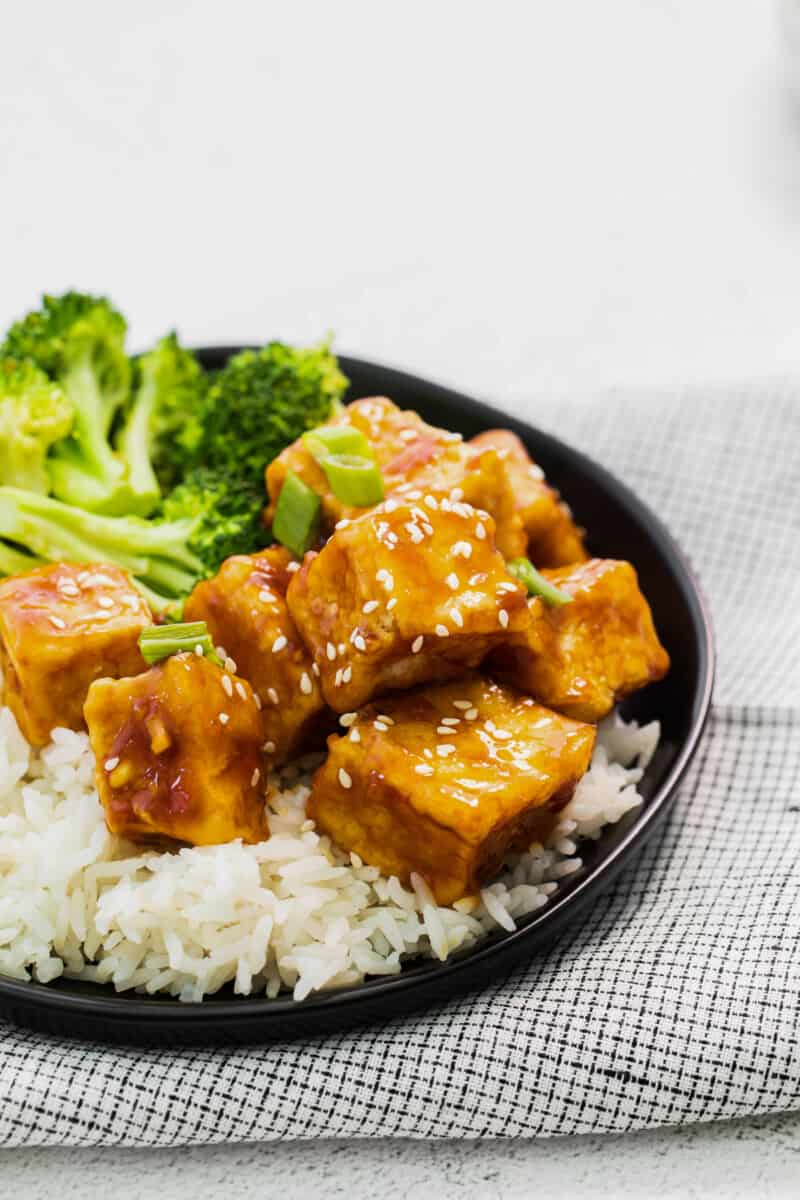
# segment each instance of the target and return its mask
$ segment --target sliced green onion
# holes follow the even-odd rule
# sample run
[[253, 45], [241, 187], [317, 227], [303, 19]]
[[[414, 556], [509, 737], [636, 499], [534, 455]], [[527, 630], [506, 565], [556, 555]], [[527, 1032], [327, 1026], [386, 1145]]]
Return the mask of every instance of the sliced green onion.
[[279, 495], [272, 526], [273, 536], [298, 557], [302, 557], [316, 540], [319, 523], [320, 497], [309, 488], [293, 471], [288, 471]]
[[320, 464], [337, 499], [348, 506], [359, 507], [368, 507], [376, 504], [383, 500], [384, 494], [383, 480], [379, 469], [375, 462], [360, 455], [342, 454], [334, 454], [320, 460]]
[[506, 565], [509, 572], [525, 585], [530, 595], [539, 596], [548, 604], [552, 606], [560, 606], [572, 601], [572, 596], [556, 588], [550, 583], [538, 572], [529, 559], [523, 557], [508, 561]]
[[143, 657], [148, 665], [152, 665], [172, 655], [188, 652], [197, 654], [199, 645], [201, 654], [217, 665], [221, 665], [209, 634], [206, 621], [176, 623], [147, 627], [140, 635], [138, 644]]
[[321, 426], [303, 435], [303, 443], [316, 460], [320, 461], [330, 455], [351, 454], [374, 460], [374, 452], [366, 436], [358, 429], [349, 425]]

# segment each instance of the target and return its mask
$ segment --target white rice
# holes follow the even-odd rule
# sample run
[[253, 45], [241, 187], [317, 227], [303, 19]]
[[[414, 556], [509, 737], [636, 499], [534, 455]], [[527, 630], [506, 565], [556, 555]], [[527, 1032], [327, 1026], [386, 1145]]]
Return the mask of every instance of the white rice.
[[231, 981], [237, 994], [292, 992], [298, 1001], [315, 991], [397, 973], [405, 960], [416, 955], [443, 959], [499, 928], [513, 930], [518, 919], [545, 906], [561, 880], [582, 866], [575, 847], [642, 802], [636, 787], [659, 739], [658, 722], [641, 728], [614, 715], [601, 725], [593, 761], [549, 842], [509, 859], [501, 875], [480, 894], [449, 907], [438, 906], [424, 880], [414, 875], [410, 889], [337, 849], [305, 816], [309, 763], [284, 770], [269, 814], [270, 839], [252, 847], [235, 843], [163, 853], [142, 850], [108, 833], [94, 785], [94, 762], [86, 735], [58, 728], [46, 749], [35, 753], [24, 740], [9, 709], [0, 709], [0, 975], [48, 982], [61, 975], [111, 984], [119, 991], [166, 992], [184, 1001], [198, 1001]]

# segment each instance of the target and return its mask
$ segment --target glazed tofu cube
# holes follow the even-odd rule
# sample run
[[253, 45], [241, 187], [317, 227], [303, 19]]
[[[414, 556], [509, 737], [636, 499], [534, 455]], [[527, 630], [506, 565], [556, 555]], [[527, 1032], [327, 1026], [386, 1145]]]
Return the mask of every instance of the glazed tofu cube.
[[260, 715], [250, 685], [194, 653], [171, 656], [136, 678], [118, 680], [102, 679], [92, 683], [84, 709], [96, 763], [97, 786], [109, 830], [132, 840], [158, 843], [179, 842], [195, 845], [219, 844], [239, 838], [252, 844], [266, 836], [261, 750], [262, 733]]
[[[352, 425], [367, 437], [381, 471], [386, 495], [417, 490], [453, 496], [488, 511], [496, 522], [498, 547], [506, 557], [514, 557], [525, 553], [526, 536], [516, 507], [511, 480], [504, 461], [493, 447], [477, 447], [464, 443], [460, 435], [427, 424], [416, 412], [400, 410], [385, 396], [353, 401], [330, 425]], [[271, 505], [266, 517], [270, 520], [287, 472], [291, 470], [321, 497], [324, 530], [330, 532], [338, 520], [355, 516], [364, 511], [346, 507], [332, 493], [322, 470], [300, 438], [268, 466], [266, 476]]]
[[625, 696], [665, 676], [670, 660], [656, 633], [649, 605], [640, 591], [635, 569], [625, 561], [593, 559], [573, 567], [541, 571], [544, 577], [573, 598], [570, 603], [550, 608], [541, 598], [530, 599], [531, 625], [490, 658], [489, 669], [495, 674], [558, 711], [584, 721], [598, 722]]
[[552, 712], [514, 690], [474, 677], [382, 700], [347, 718], [350, 732], [329, 738], [329, 757], [315, 775], [308, 814], [343, 849], [356, 852], [366, 862], [406, 882], [414, 871], [426, 879], [438, 902], [446, 905], [475, 892], [493, 876], [507, 855], [547, 836], [589, 765], [595, 739], [595, 729]]
[[489, 430], [472, 439], [470, 445], [486, 450], [490, 448], [503, 455], [504, 462], [510, 476], [518, 514], [524, 527], [527, 541], [527, 555], [537, 567], [555, 567], [585, 560], [587, 556], [583, 539], [583, 530], [575, 524], [569, 507], [561, 500], [557, 491], [548, 485], [540, 467], [533, 462], [521, 440], [511, 430]]
[[205, 620], [213, 640], [236, 664], [236, 671], [250, 682], [261, 704], [264, 749], [270, 767], [281, 765], [293, 756], [322, 745], [330, 726], [315, 667], [297, 632], [286, 603], [286, 592], [294, 564], [288, 551], [281, 547], [272, 547], [254, 556], [235, 556], [226, 560], [215, 577], [199, 584], [185, 603], [184, 614], [186, 621]]
[[103, 676], [132, 676], [146, 669], [137, 644], [140, 633], [152, 623], [152, 614], [126, 572], [110, 564], [92, 566], [58, 563], [0, 581], [0, 653], [5, 703], [11, 708], [23, 734], [33, 746], [46, 745], [53, 729], [59, 726], [78, 730], [84, 727], [83, 706], [91, 682]]
[[343, 521], [318, 556], [309, 554], [289, 585], [287, 599], [292, 618], [319, 668], [324, 699], [337, 713], [357, 708], [374, 696], [435, 679], [450, 679], [479, 664], [489, 651], [528, 624], [527, 593], [508, 573], [494, 543], [494, 524], [490, 517], [466, 504], [427, 494], [418, 503], [391, 499], [352, 521]]

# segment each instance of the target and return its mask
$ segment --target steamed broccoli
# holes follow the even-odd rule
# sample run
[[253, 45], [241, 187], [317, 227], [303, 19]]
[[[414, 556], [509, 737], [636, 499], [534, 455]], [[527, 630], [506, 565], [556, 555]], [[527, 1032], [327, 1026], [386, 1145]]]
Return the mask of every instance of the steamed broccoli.
[[251, 554], [264, 547], [271, 539], [263, 524], [261, 515], [265, 500], [263, 486], [234, 477], [225, 477], [211, 468], [198, 468], [188, 474], [166, 499], [163, 506], [163, 517], [168, 520], [194, 518], [195, 524], [187, 546], [203, 563], [209, 575], [215, 573], [225, 558], [235, 554]]
[[53, 382], [31, 362], [5, 358], [0, 360], [0, 484], [12, 485], [45, 494], [51, 489], [46, 459], [52, 444], [68, 435], [73, 421], [73, 410], [59, 384]]
[[160, 522], [144, 520], [137, 517], [113, 517], [95, 514], [31, 492], [9, 487], [0, 487], [0, 527], [4, 536], [21, 548], [47, 561], [113, 562], [130, 571], [147, 590], [148, 597], [156, 607], [165, 608], [188, 593], [205, 571], [203, 564], [188, 546], [196, 521], [191, 518]]
[[173, 332], [135, 362], [135, 388], [132, 403], [115, 443], [127, 470], [126, 480], [130, 496], [129, 511], [145, 516], [152, 512], [160, 500], [162, 486], [173, 486], [178, 474], [175, 447], [185, 425], [192, 422], [196, 410], [202, 402], [207, 387], [207, 379], [195, 357], [179, 345]]
[[327, 341], [316, 347], [299, 349], [274, 341], [259, 350], [247, 350], [233, 356], [210, 384], [204, 402], [183, 429], [176, 452], [187, 468], [202, 465], [210, 466], [222, 476], [236, 477], [263, 486], [263, 470], [283, 449], [305, 431], [326, 422], [340, 402], [348, 384]]
[[131, 367], [124, 348], [126, 322], [106, 299], [71, 292], [60, 297], [44, 296], [42, 306], [12, 326], [0, 351], [2, 355], [22, 359], [29, 358], [54, 381], [61, 385], [75, 412], [71, 435], [54, 449], [49, 467], [53, 493], [68, 503], [94, 511], [125, 512], [127, 503], [123, 481], [124, 468], [109, 444], [108, 437], [115, 415], [129, 393]]

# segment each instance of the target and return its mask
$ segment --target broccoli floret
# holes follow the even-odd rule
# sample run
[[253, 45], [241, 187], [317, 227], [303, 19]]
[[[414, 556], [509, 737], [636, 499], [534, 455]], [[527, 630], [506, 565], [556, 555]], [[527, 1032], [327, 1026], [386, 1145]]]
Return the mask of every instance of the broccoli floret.
[[123, 317], [105, 299], [72, 292], [59, 297], [45, 295], [41, 307], [11, 327], [0, 353], [20, 359], [29, 358], [54, 381], [60, 383], [75, 412], [71, 435], [54, 450], [50, 466], [53, 493], [67, 502], [94, 511], [125, 512], [127, 503], [123, 481], [124, 469], [107, 440], [116, 413], [128, 398], [131, 368], [124, 346], [126, 327]]
[[195, 525], [188, 542], [189, 549], [201, 560], [208, 574], [214, 574], [225, 559], [234, 554], [251, 554], [262, 548], [271, 541], [261, 516], [265, 500], [262, 484], [249, 482], [236, 477], [225, 477], [212, 468], [197, 468], [189, 474], [164, 501], [163, 514], [165, 520], [194, 519]]
[[53, 382], [32, 362], [6, 358], [0, 360], [0, 484], [10, 485], [46, 494], [51, 489], [46, 459], [51, 446], [69, 433], [73, 420], [73, 410], [60, 385]]
[[158, 608], [166, 608], [187, 594], [205, 571], [203, 564], [188, 546], [196, 521], [191, 518], [159, 522], [133, 517], [112, 517], [88, 512], [54, 499], [11, 487], [0, 487], [0, 527], [4, 536], [21, 548], [47, 561], [112, 562], [129, 571], [147, 590], [148, 599]]
[[193, 421], [188, 422], [181, 435], [181, 443], [187, 465], [209, 465], [223, 476], [230, 474], [263, 487], [263, 470], [285, 447], [307, 430], [325, 422], [340, 402], [348, 384], [327, 341], [316, 347], [297, 349], [278, 342], [271, 342], [261, 349], [243, 351], [233, 357], [210, 384], [205, 399]]
[[180, 438], [183, 429], [194, 421], [194, 415], [202, 403], [208, 380], [194, 355], [180, 346], [174, 332], [161, 340], [153, 349], [136, 360], [133, 400], [117, 440], [117, 448], [127, 468], [127, 484], [130, 495], [129, 511], [145, 516], [152, 512], [160, 501], [162, 487], [169, 488], [176, 482], [181, 464]]

